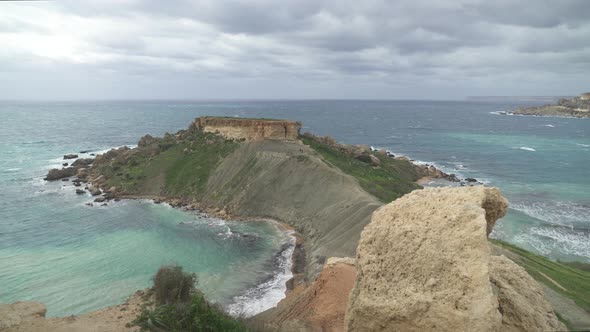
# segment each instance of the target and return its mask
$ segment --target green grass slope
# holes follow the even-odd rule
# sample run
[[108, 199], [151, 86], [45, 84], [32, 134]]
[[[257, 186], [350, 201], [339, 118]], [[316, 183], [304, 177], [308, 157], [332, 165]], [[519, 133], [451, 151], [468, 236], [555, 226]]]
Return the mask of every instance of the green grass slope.
[[380, 167], [374, 167], [347, 154], [339, 150], [328, 144], [303, 136], [302, 141], [316, 151], [327, 161], [344, 172], [356, 178], [363, 189], [376, 197], [383, 202], [388, 203], [414, 190], [423, 188], [414, 182], [421, 177], [415, 170], [413, 164], [405, 160], [400, 160], [377, 154], [372, 154], [380, 160]]
[[516, 257], [509, 257], [526, 270], [532, 277], [556, 291], [572, 299], [582, 308], [590, 313], [590, 273], [588, 270], [588, 264], [578, 263], [575, 266], [583, 266], [585, 270], [579, 269], [568, 264], [552, 261], [542, 256], [533, 253], [508, 243], [499, 240], [489, 239], [492, 243], [516, 255]]
[[163, 195], [177, 197], [198, 197], [205, 189], [209, 176], [222, 159], [230, 153], [238, 146], [237, 142], [225, 139], [217, 135], [198, 131], [183, 131], [176, 135], [167, 135], [163, 138], [155, 138], [149, 144], [141, 146], [115, 158], [108, 163], [98, 164], [95, 171], [106, 178], [107, 187], [114, 186], [126, 194], [134, 195]]

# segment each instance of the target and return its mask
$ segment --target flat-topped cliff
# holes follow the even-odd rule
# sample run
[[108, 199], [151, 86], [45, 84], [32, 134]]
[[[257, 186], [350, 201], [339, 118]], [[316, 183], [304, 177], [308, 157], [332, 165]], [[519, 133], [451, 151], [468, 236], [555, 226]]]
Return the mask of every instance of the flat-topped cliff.
[[207, 117], [198, 117], [192, 125], [207, 133], [218, 133], [228, 139], [234, 139], [257, 140], [265, 139], [282, 140], [297, 140], [301, 126], [301, 122], [284, 120], [262, 119], [219, 117]]

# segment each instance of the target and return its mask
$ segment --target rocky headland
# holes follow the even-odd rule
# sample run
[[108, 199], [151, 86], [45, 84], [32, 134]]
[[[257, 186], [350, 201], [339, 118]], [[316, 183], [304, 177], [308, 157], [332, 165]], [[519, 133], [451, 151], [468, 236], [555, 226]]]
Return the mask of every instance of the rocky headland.
[[590, 118], [590, 93], [585, 93], [576, 97], [568, 99], [562, 98], [555, 104], [521, 108], [511, 112], [502, 112], [502, 114], [529, 115], [538, 116], [554, 116], [563, 117], [586, 118]]
[[[496, 221], [506, 213], [508, 203], [498, 189], [479, 186], [424, 189], [416, 182], [426, 177], [460, 181], [457, 177], [427, 165], [416, 165], [408, 159], [366, 146], [340, 144], [331, 138], [299, 133], [300, 123], [282, 120], [215, 118], [206, 117], [195, 120], [188, 129], [159, 138], [145, 135], [134, 149], [120, 148], [64, 168], [50, 171], [48, 181], [73, 176], [98, 204], [125, 198], [148, 198], [175, 206], [238, 219], [264, 218], [278, 221], [296, 230], [297, 242], [293, 260], [294, 279], [288, 282], [287, 296], [276, 307], [247, 320], [252, 330], [277, 331], [559, 331], [567, 329], [554, 313], [553, 303], [567, 321], [572, 307], [582, 311], [574, 328], [590, 327], [585, 297], [590, 280], [590, 274], [490, 241], [488, 237]], [[568, 307], [559, 306], [564, 298], [576, 302]], [[13, 307], [0, 307], [0, 318], [4, 308], [16, 318]], [[568, 288], [579, 283], [576, 297]], [[18, 329], [23, 323], [13, 323], [11, 331], [23, 331]], [[538, 281], [560, 294], [549, 293]], [[476, 184], [476, 179], [464, 179], [465, 184]], [[96, 328], [100, 331], [119, 331], [114, 328]], [[33, 321], [39, 321], [40, 311], [35, 311]]]
[[305, 240], [300, 250], [306, 278], [313, 279], [318, 275], [327, 257], [353, 256], [362, 229], [369, 222], [371, 213], [383, 204], [421, 187], [416, 181], [425, 178], [441, 178], [459, 182], [455, 175], [445, 173], [432, 166], [414, 164], [408, 158], [395, 156], [383, 150], [373, 150], [369, 146], [340, 144], [331, 138], [299, 133], [300, 123], [295, 121], [256, 119], [200, 117], [185, 130], [159, 138], [148, 135], [141, 138], [136, 149], [125, 147], [111, 150], [90, 160], [78, 159], [71, 166], [49, 171], [46, 179], [51, 180], [75, 176], [74, 183], [85, 183], [85, 189], [95, 197], [91, 204], [107, 204], [109, 200], [125, 198], [149, 198], [159, 202], [165, 201], [175, 206], [238, 219], [273, 219], [294, 228]]

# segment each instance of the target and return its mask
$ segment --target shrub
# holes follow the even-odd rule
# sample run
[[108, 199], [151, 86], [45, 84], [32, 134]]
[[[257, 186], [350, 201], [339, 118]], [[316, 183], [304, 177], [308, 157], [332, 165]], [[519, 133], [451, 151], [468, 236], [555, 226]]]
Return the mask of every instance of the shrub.
[[142, 331], [162, 332], [167, 331], [206, 332], [222, 331], [233, 332], [249, 330], [241, 322], [228, 315], [219, 307], [208, 302], [202, 293], [195, 288], [196, 275], [184, 272], [180, 266], [162, 266], [154, 278], [154, 290], [156, 298], [156, 305], [153, 309], [145, 307], [137, 318], [133, 321], [134, 325], [140, 327]]
[[195, 274], [187, 273], [183, 272], [182, 266], [172, 265], [170, 266], [162, 266], [157, 272], [154, 278], [154, 287], [156, 302], [158, 305], [188, 302], [195, 291], [195, 285], [197, 281]]

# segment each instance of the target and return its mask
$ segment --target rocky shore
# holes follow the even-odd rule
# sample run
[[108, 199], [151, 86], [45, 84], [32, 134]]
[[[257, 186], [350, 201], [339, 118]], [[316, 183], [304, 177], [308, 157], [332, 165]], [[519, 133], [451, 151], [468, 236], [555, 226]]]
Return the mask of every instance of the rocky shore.
[[570, 99], [561, 99], [555, 104], [539, 106], [520, 108], [512, 112], [500, 112], [500, 114], [526, 115], [541, 116], [555, 116], [562, 117], [585, 118], [590, 118], [590, 93], [585, 93], [581, 95]]

